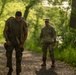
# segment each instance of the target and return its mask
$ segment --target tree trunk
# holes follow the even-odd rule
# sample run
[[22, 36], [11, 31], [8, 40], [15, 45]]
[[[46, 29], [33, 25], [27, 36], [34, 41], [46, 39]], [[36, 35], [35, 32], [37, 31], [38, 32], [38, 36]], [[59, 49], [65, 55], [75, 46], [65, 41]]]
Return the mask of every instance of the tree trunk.
[[29, 13], [30, 8], [36, 3], [32, 1], [31, 0], [28, 6], [26, 6], [26, 9], [24, 13], [24, 19], [26, 20]]
[[42, 1], [43, 0], [30, 0], [30, 2], [28, 6], [26, 6], [26, 9], [24, 13], [24, 19], [26, 20], [28, 16], [30, 8], [38, 3]]
[[28, 6], [27, 6], [25, 11], [24, 14], [24, 19], [26, 20], [29, 13], [29, 11], [30, 7]]
[[4, 10], [4, 6], [5, 6], [7, 0], [2, 0], [2, 4], [3, 2], [1, 9], [0, 16], [2, 14]]
[[76, 0], [72, 0], [72, 7], [70, 20], [70, 27], [75, 28], [76, 28]]

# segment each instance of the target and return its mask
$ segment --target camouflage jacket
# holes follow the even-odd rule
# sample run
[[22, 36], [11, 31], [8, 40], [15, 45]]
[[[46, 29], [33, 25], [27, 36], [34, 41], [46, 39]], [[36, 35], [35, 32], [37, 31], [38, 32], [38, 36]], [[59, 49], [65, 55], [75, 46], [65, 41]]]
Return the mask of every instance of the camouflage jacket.
[[[28, 28], [27, 24], [23, 19], [19, 22], [16, 21], [14, 17], [11, 17], [8, 19], [7, 20], [5, 23], [4, 31], [3, 32], [5, 40], [8, 41], [8, 40], [12, 42], [18, 41], [16, 42], [20, 41], [19, 42], [24, 44], [25, 41], [27, 37]], [[15, 37], [17, 39], [12, 38]]]
[[40, 35], [40, 41], [43, 45], [43, 43], [49, 43], [57, 41], [56, 40], [56, 34], [55, 29], [51, 26], [49, 25], [47, 28], [46, 26], [42, 28]]

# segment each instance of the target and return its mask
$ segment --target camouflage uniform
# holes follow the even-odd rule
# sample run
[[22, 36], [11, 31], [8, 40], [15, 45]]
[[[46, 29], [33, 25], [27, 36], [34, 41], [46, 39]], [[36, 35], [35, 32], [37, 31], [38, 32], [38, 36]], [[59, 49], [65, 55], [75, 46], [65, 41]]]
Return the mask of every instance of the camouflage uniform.
[[14, 17], [10, 17], [6, 22], [5, 24], [4, 33], [5, 40], [8, 41], [8, 39], [11, 43], [11, 45], [6, 45], [6, 43], [4, 44], [6, 51], [7, 63], [7, 67], [12, 68], [12, 53], [15, 48], [16, 54], [16, 72], [21, 72], [21, 63], [22, 57], [22, 53], [24, 49], [25, 48], [19, 48], [19, 44], [22, 43], [24, 44], [25, 39], [26, 41], [27, 33], [27, 24], [26, 23], [22, 18], [20, 22], [17, 22], [15, 18]]
[[43, 55], [42, 59], [43, 63], [45, 63], [46, 66], [46, 62], [47, 50], [49, 47], [49, 52], [52, 63], [56, 62], [55, 61], [54, 52], [54, 48], [52, 44], [56, 41], [56, 34], [55, 30], [52, 26], [48, 25], [46, 28], [46, 26], [42, 28], [40, 36], [40, 41], [42, 45], [42, 49]]

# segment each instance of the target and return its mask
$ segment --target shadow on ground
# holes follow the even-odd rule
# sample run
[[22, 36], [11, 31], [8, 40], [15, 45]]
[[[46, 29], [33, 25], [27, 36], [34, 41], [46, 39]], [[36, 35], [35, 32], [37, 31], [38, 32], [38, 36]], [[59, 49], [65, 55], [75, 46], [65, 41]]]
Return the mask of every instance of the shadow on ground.
[[46, 67], [42, 67], [38, 72], [36, 69], [36, 75], [56, 75], [58, 74], [54, 71], [55, 69], [56, 68], [52, 68], [46, 69]]

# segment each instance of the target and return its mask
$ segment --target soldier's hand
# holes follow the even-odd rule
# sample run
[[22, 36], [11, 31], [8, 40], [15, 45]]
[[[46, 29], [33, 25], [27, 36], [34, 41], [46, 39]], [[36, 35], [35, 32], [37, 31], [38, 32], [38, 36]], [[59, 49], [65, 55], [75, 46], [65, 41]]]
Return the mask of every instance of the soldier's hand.
[[6, 41], [7, 46], [8, 45], [11, 45], [11, 42], [10, 41]]
[[23, 48], [23, 44], [21, 44], [20, 43], [19, 48]]

